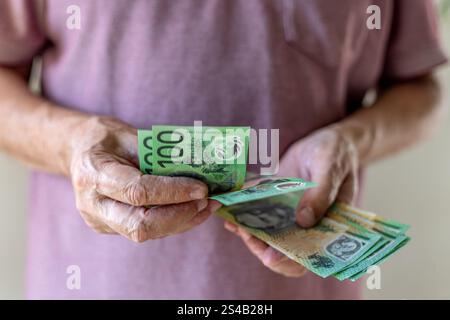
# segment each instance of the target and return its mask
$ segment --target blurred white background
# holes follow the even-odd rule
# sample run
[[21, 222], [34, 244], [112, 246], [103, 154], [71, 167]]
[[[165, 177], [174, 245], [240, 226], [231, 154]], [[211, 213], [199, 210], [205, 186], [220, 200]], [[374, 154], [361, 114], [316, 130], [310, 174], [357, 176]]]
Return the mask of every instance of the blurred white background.
[[[369, 168], [363, 207], [411, 225], [412, 241], [396, 255], [381, 266], [381, 290], [365, 290], [364, 294], [367, 299], [450, 299], [450, 121], [448, 118], [439, 133], [429, 142], [414, 149], [378, 163]], [[27, 191], [27, 172], [25, 168], [6, 155], [0, 153], [0, 299], [9, 299], [24, 298], [24, 279]], [[443, 103], [450, 107], [450, 66], [439, 72], [445, 86]], [[450, 23], [448, 20], [442, 27], [448, 53], [450, 51]]]

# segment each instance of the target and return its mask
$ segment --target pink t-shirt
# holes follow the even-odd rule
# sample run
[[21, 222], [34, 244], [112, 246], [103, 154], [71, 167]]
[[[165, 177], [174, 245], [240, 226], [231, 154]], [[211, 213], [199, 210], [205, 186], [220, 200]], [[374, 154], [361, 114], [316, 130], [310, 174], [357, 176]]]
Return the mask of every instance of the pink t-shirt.
[[[27, 64], [39, 53], [43, 55], [43, 96], [61, 105], [90, 113], [114, 116], [141, 128], [147, 128], [153, 124], [192, 124], [195, 119], [210, 125], [249, 125], [255, 128], [280, 128], [281, 150], [316, 129], [340, 120], [359, 107], [366, 92], [384, 80], [402, 80], [426, 73], [445, 60], [437, 39], [432, 2], [423, 0], [313, 0], [133, 0], [49, 0], [45, 1], [0, 0], [0, 64], [14, 66]], [[320, 278], [312, 274], [296, 279], [283, 277], [268, 270], [251, 254], [237, 237], [224, 230], [223, 221], [215, 217], [193, 230], [183, 234], [139, 244], [133, 243], [119, 236], [99, 235], [87, 227], [76, 210], [71, 183], [68, 179], [41, 172], [34, 172], [31, 177], [29, 212], [27, 290], [29, 298], [128, 298], [311, 299], [358, 298], [358, 284]], [[372, 4], [381, 7], [381, 30], [370, 30], [366, 27], [367, 7]], [[69, 290], [66, 285], [67, 267], [75, 264], [81, 269], [81, 290]], [[67, 28], [67, 21], [79, 8], [81, 29]]]

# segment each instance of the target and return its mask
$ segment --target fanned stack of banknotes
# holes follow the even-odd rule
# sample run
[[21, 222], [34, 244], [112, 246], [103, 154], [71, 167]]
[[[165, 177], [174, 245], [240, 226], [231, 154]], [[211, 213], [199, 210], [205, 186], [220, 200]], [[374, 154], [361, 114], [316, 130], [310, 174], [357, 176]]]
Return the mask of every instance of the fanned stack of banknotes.
[[190, 177], [201, 180], [209, 186], [210, 199], [218, 201], [223, 205], [216, 215], [244, 228], [250, 233], [305, 267], [312, 272], [324, 278], [332, 276], [340, 280], [348, 279], [355, 281], [364, 275], [370, 266], [379, 264], [407, 243], [410, 239], [405, 233], [409, 226], [342, 203], [333, 204], [321, 221], [314, 228], [304, 229], [298, 226], [295, 221], [295, 210], [305, 190], [315, 187], [315, 183], [296, 178], [289, 178], [269, 176], [258, 176], [246, 172], [249, 141], [249, 127], [153, 126], [151, 130], [138, 130], [139, 159], [141, 171], [147, 174]]

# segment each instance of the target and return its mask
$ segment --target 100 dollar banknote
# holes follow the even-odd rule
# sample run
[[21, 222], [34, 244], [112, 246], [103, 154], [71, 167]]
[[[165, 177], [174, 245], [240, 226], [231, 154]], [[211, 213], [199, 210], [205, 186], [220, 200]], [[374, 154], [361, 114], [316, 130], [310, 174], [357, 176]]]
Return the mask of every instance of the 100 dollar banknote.
[[220, 193], [240, 189], [245, 182], [250, 130], [250, 127], [230, 127], [176, 126], [153, 126], [151, 130], [138, 130], [138, 148], [140, 168], [143, 173], [159, 175], [192, 177], [205, 183], [209, 188], [210, 193]]

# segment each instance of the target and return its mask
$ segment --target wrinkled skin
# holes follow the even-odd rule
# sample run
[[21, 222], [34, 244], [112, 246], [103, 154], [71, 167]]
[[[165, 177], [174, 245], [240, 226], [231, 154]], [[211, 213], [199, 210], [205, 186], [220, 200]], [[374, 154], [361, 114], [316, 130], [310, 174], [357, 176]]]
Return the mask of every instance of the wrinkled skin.
[[[295, 143], [287, 152], [280, 163], [279, 175], [287, 177], [299, 177], [318, 183], [318, 187], [306, 191], [297, 209], [297, 223], [306, 228], [314, 226], [323, 215], [331, 204], [336, 200], [352, 203], [357, 191], [358, 158], [355, 146], [352, 141], [338, 130], [332, 129], [322, 129]], [[300, 277], [306, 273], [306, 269], [299, 264], [289, 259], [284, 255], [253, 236], [243, 229], [226, 221], [225, 228], [239, 236], [251, 252], [267, 267], [273, 271], [288, 277]]]
[[187, 231], [207, 219], [220, 205], [215, 202], [206, 200], [208, 190], [204, 184], [196, 180], [182, 177], [177, 178], [145, 175], [138, 170], [137, 143], [137, 130], [115, 119], [95, 117], [84, 122], [77, 127], [71, 147], [72, 151], [70, 159], [70, 174], [74, 188], [77, 207], [82, 217], [88, 226], [100, 233], [120, 234], [135, 242], [141, 242]]
[[352, 204], [357, 193], [357, 178], [359, 163], [356, 147], [352, 140], [336, 129], [324, 129], [316, 132], [294, 144], [288, 151], [281, 161], [279, 174], [282, 176], [294, 176], [303, 178], [307, 180], [316, 182], [318, 186], [305, 192], [297, 211], [297, 221], [299, 225], [308, 228], [314, 226], [323, 215], [332, 203], [336, 200]]

